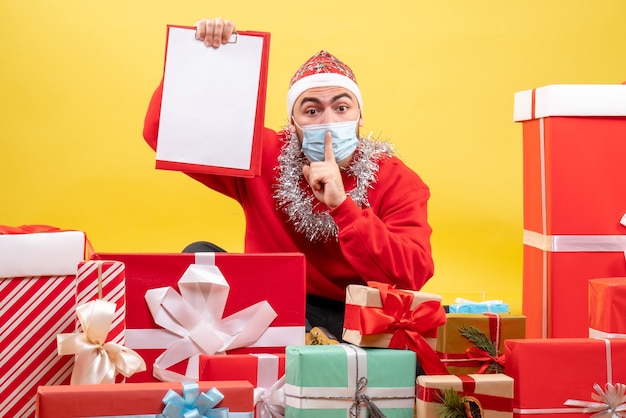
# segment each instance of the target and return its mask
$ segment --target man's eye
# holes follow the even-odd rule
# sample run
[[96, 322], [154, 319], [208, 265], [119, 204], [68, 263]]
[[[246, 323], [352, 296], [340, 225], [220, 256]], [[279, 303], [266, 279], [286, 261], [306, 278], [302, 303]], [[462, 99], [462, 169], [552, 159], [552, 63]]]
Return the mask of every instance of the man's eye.
[[338, 105], [338, 109], [340, 112], [344, 112], [348, 110], [348, 106], [344, 105], [340, 105], [339, 107]]
[[317, 110], [315, 109], [309, 109], [305, 112], [310, 115], [315, 115], [317, 112]]

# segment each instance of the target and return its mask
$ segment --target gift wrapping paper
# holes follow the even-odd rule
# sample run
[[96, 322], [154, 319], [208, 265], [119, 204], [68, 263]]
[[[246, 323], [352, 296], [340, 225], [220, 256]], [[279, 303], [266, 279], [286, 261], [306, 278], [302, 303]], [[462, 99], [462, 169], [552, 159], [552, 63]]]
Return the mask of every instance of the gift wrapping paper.
[[[494, 361], [503, 361], [505, 352], [504, 341], [508, 339], [518, 339], [525, 338], [525, 316], [512, 314], [450, 314], [446, 314], [447, 319], [446, 324], [439, 328], [436, 351], [442, 362], [451, 374], [469, 374], [476, 373], [484, 366]], [[458, 331], [464, 326], [474, 326], [494, 343], [497, 348], [498, 356], [494, 359], [475, 350], [476, 346]]]
[[[74, 331], [76, 279], [76, 265], [85, 258], [86, 244], [85, 233], [77, 231], [61, 231], [55, 228], [34, 225], [28, 228], [24, 227], [10, 229], [0, 226], [0, 299], [3, 303], [0, 312], [0, 374], [3, 378], [0, 384], [0, 417], [34, 417], [35, 403], [37, 385], [56, 385], [69, 383], [74, 361], [73, 356], [58, 356], [56, 334]], [[51, 232], [38, 232], [46, 230]]]
[[438, 418], [443, 407], [441, 399], [441, 390], [453, 389], [462, 396], [470, 397], [474, 402], [479, 403], [483, 413], [482, 418], [507, 418], [512, 417], [513, 392], [514, 382], [512, 378], [503, 374], [471, 374], [467, 375], [443, 376], [445, 375], [434, 376], [420, 375], [417, 379], [416, 418]]
[[74, 356], [58, 356], [56, 334], [71, 332], [75, 329], [74, 317], [75, 301], [75, 276], [46, 276], [0, 279], [0, 299], [3, 305], [0, 311], [0, 374], [3, 378], [0, 384], [0, 417], [30, 417], [34, 416], [36, 391], [38, 385], [48, 385], [69, 384], [74, 360]]
[[500, 300], [490, 300], [478, 302], [479, 301], [473, 301], [457, 298], [454, 304], [449, 305], [449, 313], [479, 314], [484, 313], [509, 313], [509, 308], [508, 304], [504, 303]]
[[[305, 257], [298, 253], [254, 254], [210, 253], [176, 254], [100, 253], [95, 253], [92, 260], [114, 260], [124, 263], [126, 278], [126, 346], [138, 352], [146, 361], [147, 371], [138, 373], [126, 379], [127, 382], [150, 382], [158, 380], [153, 376], [153, 364], [173, 344], [179, 342], [179, 336], [157, 325], [146, 302], [146, 295], [148, 291], [167, 286], [178, 292], [180, 279], [193, 266], [216, 266], [227, 281], [230, 288], [223, 312], [224, 317], [238, 313], [254, 304], [267, 301], [277, 314], [270, 326], [255, 343], [248, 346], [226, 351], [231, 354], [252, 353], [284, 353], [286, 345], [304, 345], [305, 321]], [[194, 356], [195, 365], [184, 361], [169, 368], [174, 372], [183, 373], [187, 370], [198, 372], [198, 356]]]
[[530, 416], [534, 418], [557, 416], [564, 413], [568, 416], [589, 417], [588, 413], [583, 413], [581, 408], [564, 405], [569, 400], [592, 401], [591, 394], [594, 390], [594, 383], [604, 387], [606, 383], [622, 383], [626, 381], [626, 340], [619, 339], [571, 338], [555, 338], [551, 339], [513, 339], [505, 341], [505, 350], [506, 362], [505, 373], [515, 380], [513, 405], [514, 417]]
[[554, 85], [518, 93], [515, 98], [516, 121], [522, 122], [523, 138], [523, 170], [524, 230], [523, 293], [522, 311], [527, 317], [527, 334], [529, 338], [552, 337], [586, 337], [588, 333], [588, 319], [586, 311], [578, 308], [587, 303], [587, 280], [598, 277], [626, 276], [626, 264], [623, 253], [626, 248], [626, 229], [621, 218], [626, 212], [626, 194], [620, 192], [626, 188], [626, 167], [621, 158], [626, 150], [626, 117], [623, 102], [625, 85]]
[[415, 375], [416, 357], [414, 351], [389, 349], [363, 348], [349, 344], [287, 347], [286, 353], [285, 418], [311, 418], [315, 417], [342, 418], [349, 416], [364, 418], [368, 416], [366, 399], [370, 399], [388, 418], [413, 418], [415, 403]]
[[626, 338], [626, 317], [623, 312], [626, 312], [626, 277], [611, 277], [609, 278], [599, 278], [589, 280], [588, 288], [589, 290], [588, 298], [589, 316], [589, 337], [615, 338]]
[[81, 231], [66, 231], [53, 227], [41, 225], [34, 225], [19, 227], [8, 227], [0, 224], [0, 278], [47, 276], [58, 276], [75, 275], [77, 263], [86, 258], [87, 240], [85, 233]]
[[[95, 299], [100, 299], [111, 302], [116, 303], [116, 308], [114, 320], [106, 341], [114, 342], [121, 345], [125, 345], [125, 320], [126, 314], [125, 291], [125, 267], [123, 263], [116, 261], [92, 260], [79, 262], [76, 277], [77, 286], [76, 295], [76, 299], [77, 307]], [[82, 332], [78, 319], [76, 322], [76, 331]]]
[[[275, 407], [271, 404], [276, 396], [280, 396], [277, 392], [284, 389], [278, 382], [285, 374], [285, 354], [257, 354], [200, 355], [199, 376], [200, 380], [210, 380], [214, 381], [225, 380], [247, 380], [255, 387], [255, 418], [272, 418], [271, 412], [267, 410]], [[277, 406], [284, 408], [284, 398], [282, 404]], [[261, 403], [268, 403], [267, 408]]]
[[[170, 389], [182, 394], [181, 383], [173, 382], [152, 382], [150, 383], [135, 383], [65, 386], [41, 386], [37, 393], [37, 418], [57, 418], [142, 416], [155, 418], [164, 410], [163, 398]], [[229, 418], [253, 418], [253, 387], [248, 381], [201, 381], [197, 383], [201, 391], [205, 392], [215, 387], [224, 395], [224, 399], [216, 406], [229, 408]]]
[[408, 348], [416, 352], [419, 362], [427, 374], [446, 374], [445, 368], [441, 364], [434, 350], [436, 344], [438, 327], [444, 323], [446, 319], [441, 296], [424, 292], [393, 289], [388, 284], [369, 282], [368, 286], [356, 285], [349, 285], [346, 290], [346, 304], [343, 335], [343, 341], [363, 347], [396, 348], [403, 349]]

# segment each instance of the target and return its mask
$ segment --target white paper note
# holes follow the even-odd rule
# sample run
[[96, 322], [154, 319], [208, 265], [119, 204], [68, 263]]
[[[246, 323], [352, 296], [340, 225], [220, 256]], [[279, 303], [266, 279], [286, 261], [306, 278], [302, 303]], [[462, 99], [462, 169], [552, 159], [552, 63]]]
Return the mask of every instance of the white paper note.
[[169, 27], [165, 66], [161, 114], [156, 155], [156, 160], [246, 170], [250, 168], [253, 137], [259, 92], [259, 85], [263, 48], [263, 38], [238, 34], [236, 43], [225, 44], [216, 49], [207, 47], [195, 38], [195, 30], [191, 28]]

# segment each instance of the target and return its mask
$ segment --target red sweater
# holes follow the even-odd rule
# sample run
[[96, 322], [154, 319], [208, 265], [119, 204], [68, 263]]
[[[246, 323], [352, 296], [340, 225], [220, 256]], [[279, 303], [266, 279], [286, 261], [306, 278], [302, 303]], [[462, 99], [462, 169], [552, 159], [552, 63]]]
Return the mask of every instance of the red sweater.
[[[284, 213], [279, 209], [273, 195], [275, 191], [277, 158], [284, 143], [280, 134], [266, 128], [264, 132], [261, 177], [245, 178], [187, 173], [191, 177], [211, 188], [238, 201], [243, 208], [246, 220], [245, 253], [300, 252], [306, 256], [307, 293], [341, 301], [345, 300], [345, 289], [348, 284], [363, 284], [368, 281], [378, 281], [392, 284], [402, 289], [419, 290], [433, 274], [433, 264], [430, 241], [431, 229], [427, 222], [427, 202], [430, 195], [429, 190], [420, 177], [395, 156], [381, 159], [376, 181], [368, 191], [369, 208], [362, 209], [349, 197], [330, 213], [338, 227], [338, 241], [310, 242], [303, 233], [296, 232]], [[152, 148], [156, 149], [162, 90], [162, 85], [154, 93], [145, 119], [144, 138]], [[354, 178], [344, 175], [345, 190], [354, 189]], [[320, 203], [324, 210], [329, 209]]]

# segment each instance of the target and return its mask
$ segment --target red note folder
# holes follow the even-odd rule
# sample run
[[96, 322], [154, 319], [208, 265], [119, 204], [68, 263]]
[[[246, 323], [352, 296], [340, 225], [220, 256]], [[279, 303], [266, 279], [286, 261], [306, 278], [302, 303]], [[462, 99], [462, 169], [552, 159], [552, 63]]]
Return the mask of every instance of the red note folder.
[[195, 27], [168, 25], [164, 71], [163, 92], [156, 158], [156, 168], [160, 169], [246, 177], [260, 176], [262, 137], [264, 121], [270, 34], [263, 32], [241, 31], [232, 36], [231, 42], [218, 48], [207, 47], [195, 38]]

